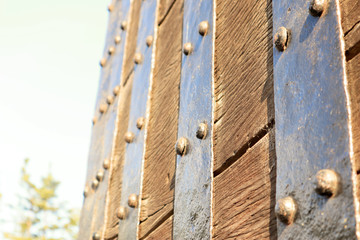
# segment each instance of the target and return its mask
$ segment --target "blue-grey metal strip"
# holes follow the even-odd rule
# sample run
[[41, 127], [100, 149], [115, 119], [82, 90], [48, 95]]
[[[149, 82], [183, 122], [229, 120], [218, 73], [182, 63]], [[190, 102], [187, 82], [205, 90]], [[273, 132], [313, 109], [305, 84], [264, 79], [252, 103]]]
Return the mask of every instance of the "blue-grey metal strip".
[[[343, 52], [341, 45], [342, 38], [339, 20], [338, 4], [336, 0], [329, 0], [328, 9], [319, 17], [314, 17], [309, 14], [309, 1], [289, 0], [278, 0], [273, 2], [273, 15], [274, 33], [282, 26], [288, 29], [291, 33], [290, 41], [286, 50], [280, 53], [275, 47], [273, 51], [274, 63], [275, 103], [276, 119], [276, 143], [277, 167], [276, 196], [277, 200], [290, 196], [297, 202], [298, 209], [294, 224], [286, 225], [278, 220], [278, 239], [355, 239], [355, 223], [352, 186], [349, 137], [348, 116], [345, 87]], [[340, 175], [342, 180], [342, 189], [338, 195], [330, 198], [318, 195], [314, 190], [315, 174], [322, 169], [332, 169]]]
[[127, 144], [125, 156], [125, 161], [123, 171], [123, 176], [121, 200], [120, 205], [126, 207], [128, 210], [128, 215], [126, 219], [120, 221], [119, 232], [119, 239], [133, 240], [137, 238], [137, 228], [139, 220], [139, 206], [136, 208], [132, 208], [128, 206], [128, 197], [132, 194], [140, 195], [142, 162], [143, 160], [144, 138], [145, 126], [140, 131], [136, 126], [137, 119], [141, 117], [146, 117], [146, 112], [148, 93], [150, 85], [152, 53], [153, 53], [153, 46], [148, 47], [146, 44], [146, 37], [152, 35], [155, 40], [154, 32], [157, 0], [147, 0], [142, 2], [141, 9], [136, 53], [142, 54], [142, 63], [135, 66], [129, 118], [128, 131], [134, 133], [135, 137], [132, 143]]
[[[213, 0], [185, 0], [184, 5], [183, 44], [190, 42], [193, 46], [193, 52], [188, 55], [183, 54], [182, 65], [180, 91], [180, 101], [178, 133], [178, 138], [184, 137], [189, 140], [190, 146], [187, 155], [177, 157], [176, 166], [175, 195], [174, 206], [174, 218], [173, 235], [174, 239], [211, 239], [211, 219], [212, 163], [212, 144], [211, 140], [212, 136], [211, 132], [212, 126], [212, 65], [213, 37]], [[208, 125], [208, 130], [207, 137], [201, 140], [196, 137], [197, 127], [205, 121]], [[199, 23], [206, 20], [209, 24], [208, 32], [205, 36], [199, 35]]]

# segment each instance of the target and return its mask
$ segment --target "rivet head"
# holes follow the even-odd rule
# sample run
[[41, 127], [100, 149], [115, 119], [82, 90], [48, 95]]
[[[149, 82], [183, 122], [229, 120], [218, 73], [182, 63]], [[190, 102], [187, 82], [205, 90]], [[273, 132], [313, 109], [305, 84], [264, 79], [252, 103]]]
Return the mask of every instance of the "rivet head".
[[114, 7], [114, 6], [115, 5], [112, 4], [108, 5], [108, 11], [111, 12], [113, 11]]
[[94, 234], [93, 232], [93, 236], [92, 239], [95, 240], [100, 240], [101, 238], [101, 236], [99, 232], [95, 232]]
[[103, 180], [104, 176], [104, 171], [105, 170], [101, 169], [97, 171], [96, 178], [99, 182]]
[[121, 37], [118, 35], [117, 35], [114, 40], [115, 44], [119, 44], [121, 41]]
[[184, 46], [184, 47], [183, 51], [185, 55], [189, 55], [190, 54], [193, 52], [193, 46], [192, 44], [188, 42], [189, 43], [185, 43]]
[[138, 118], [136, 123], [136, 127], [140, 130], [142, 129], [145, 123], [145, 118], [143, 117], [139, 117], [141, 118]]
[[103, 167], [105, 170], [109, 169], [110, 165], [110, 161], [107, 157], [106, 159], [104, 159], [103, 163]]
[[111, 105], [113, 103], [114, 99], [115, 98], [111, 95], [109, 95], [106, 100], [107, 104]]
[[280, 27], [276, 33], [274, 37], [274, 43], [276, 48], [280, 51], [284, 51], [287, 47], [289, 43], [289, 34], [288, 30], [284, 27]]
[[100, 104], [100, 105], [99, 109], [100, 113], [105, 113], [106, 112], [108, 107], [107, 104]]
[[117, 211], [116, 214], [119, 219], [122, 220], [126, 219], [127, 215], [128, 215], [128, 211], [126, 207], [120, 206]]
[[100, 66], [103, 67], [106, 65], [107, 59], [106, 58], [102, 58], [100, 61]]
[[97, 189], [98, 185], [99, 185], [99, 181], [97, 179], [93, 179], [92, 183], [92, 187], [94, 190]]
[[89, 195], [90, 191], [90, 188], [87, 186], [85, 186], [83, 194], [85, 198]]
[[108, 53], [110, 54], [108, 55], [112, 55], [115, 51], [116, 50], [114, 46], [110, 46], [112, 47], [109, 47]]
[[117, 96], [119, 94], [120, 90], [120, 86], [115, 86], [113, 90], [114, 97], [115, 96]]
[[98, 119], [97, 119], [96, 115], [94, 118], [93, 116], [92, 122], [94, 126], [96, 124]]
[[297, 204], [293, 198], [291, 197], [284, 197], [286, 198], [279, 199], [276, 205], [275, 210], [276, 214], [279, 219], [279, 220], [288, 225], [292, 224], [294, 221], [296, 217], [297, 211]]
[[325, 9], [327, 4], [327, 0], [311, 0], [309, 7], [309, 11], [312, 16], [317, 17], [321, 16]]
[[132, 143], [135, 137], [134, 133], [130, 132], [128, 132], [126, 133], [124, 138], [127, 143]]
[[143, 57], [141, 53], [136, 53], [134, 56], [134, 62], [137, 64], [141, 64], [143, 60]]
[[341, 182], [339, 174], [334, 171], [330, 169], [323, 169], [319, 171], [318, 171], [316, 175], [316, 180], [317, 180], [315, 189], [318, 194], [330, 197], [336, 196], [339, 193], [341, 186], [340, 187]]
[[179, 138], [176, 144], [176, 151], [178, 155], [183, 156], [188, 152], [189, 144], [189, 142], [187, 138], [183, 137], [182, 137], [180, 138]]
[[136, 208], [138, 204], [138, 196], [135, 194], [130, 194], [129, 198], [128, 199], [128, 205], [133, 208]]
[[127, 27], [127, 22], [126, 21], [122, 21], [120, 26], [122, 30], [124, 30], [125, 31]]
[[205, 123], [200, 123], [197, 130], [196, 134], [197, 138], [201, 139], [205, 139], [207, 135], [208, 129], [208, 125]]
[[153, 36], [149, 35], [150, 36], [147, 36], [146, 40], [146, 44], [149, 48], [152, 44], [153, 42]]
[[209, 28], [209, 24], [208, 21], [202, 21], [199, 25], [199, 31], [200, 35], [205, 36], [207, 33]]

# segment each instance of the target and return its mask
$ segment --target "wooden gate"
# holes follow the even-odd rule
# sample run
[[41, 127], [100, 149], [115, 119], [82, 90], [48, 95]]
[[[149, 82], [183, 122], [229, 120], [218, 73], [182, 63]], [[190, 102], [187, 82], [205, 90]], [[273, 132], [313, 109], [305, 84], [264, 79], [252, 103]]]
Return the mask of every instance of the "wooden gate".
[[102, 68], [93, 126], [80, 228], [79, 239], [344, 239], [360, 239], [359, 175], [360, 169], [360, 0], [354, 0], [167, 0], [114, 0], [109, 6], [109, 23], [104, 55], [100, 62]]

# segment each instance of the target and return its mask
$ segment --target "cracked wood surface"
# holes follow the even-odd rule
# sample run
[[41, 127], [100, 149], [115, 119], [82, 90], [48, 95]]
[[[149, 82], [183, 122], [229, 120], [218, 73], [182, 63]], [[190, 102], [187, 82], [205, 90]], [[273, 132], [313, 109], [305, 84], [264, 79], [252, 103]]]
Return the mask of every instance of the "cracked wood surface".
[[[166, 17], [158, 28], [158, 38], [156, 42], [155, 65], [153, 82], [150, 103], [150, 111], [146, 144], [143, 183], [139, 233], [140, 239], [151, 231], [173, 211], [173, 203], [176, 153], [175, 148], [177, 137], [178, 114], [179, 98], [179, 91], [182, 49], [182, 31], [183, 1], [179, 0], [174, 3]], [[169, 2], [164, 0], [160, 2], [160, 7]]]
[[173, 219], [173, 217], [171, 216], [163, 223], [157, 228], [153, 231], [146, 237], [145, 236], [144, 240], [160, 240], [158, 239], [165, 240], [171, 240], [172, 238], [172, 229], [173, 223], [172, 225]]

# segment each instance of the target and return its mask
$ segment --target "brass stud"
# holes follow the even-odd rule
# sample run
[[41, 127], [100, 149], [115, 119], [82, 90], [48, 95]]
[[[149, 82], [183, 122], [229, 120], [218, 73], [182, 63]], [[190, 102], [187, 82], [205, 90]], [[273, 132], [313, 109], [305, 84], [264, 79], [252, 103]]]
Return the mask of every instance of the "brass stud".
[[316, 175], [316, 181], [317, 179], [316, 187], [315, 189], [318, 194], [330, 197], [336, 196], [340, 191], [341, 188], [340, 183], [341, 185], [341, 180], [339, 174], [334, 171], [330, 169], [323, 169], [319, 171], [318, 171]]
[[97, 179], [93, 179], [92, 183], [92, 187], [94, 190], [97, 189], [98, 185], [99, 185], [99, 181]]
[[100, 61], [100, 66], [103, 67], [106, 65], [107, 61], [107, 59], [106, 58], [102, 58]]
[[125, 135], [125, 141], [128, 143], [132, 143], [135, 137], [134, 133], [130, 132], [127, 132]]
[[139, 130], [141, 130], [143, 127], [145, 123], [145, 118], [143, 117], [141, 117], [137, 119], [136, 125]]
[[193, 52], [193, 46], [192, 44], [188, 42], [189, 43], [185, 43], [184, 46], [184, 47], [183, 51], [185, 55], [189, 55], [190, 54]]
[[105, 170], [109, 169], [110, 165], [110, 161], [107, 157], [106, 159], [104, 159], [103, 163], [103, 167]]
[[182, 137], [178, 139], [176, 146], [176, 151], [178, 155], [183, 156], [187, 154], [189, 146], [189, 142], [187, 138], [183, 137]]
[[128, 211], [126, 207], [120, 206], [117, 211], [116, 214], [119, 219], [122, 220], [126, 219], [128, 214]]
[[94, 234], [93, 232], [93, 236], [92, 239], [95, 240], [100, 240], [101, 238], [101, 236], [99, 232], [95, 232]]
[[209, 28], [209, 24], [208, 21], [202, 21], [199, 25], [199, 34], [203, 36], [205, 36], [207, 33]]
[[133, 208], [136, 208], [138, 204], [138, 196], [135, 194], [130, 194], [129, 198], [128, 199], [128, 205]]
[[87, 186], [85, 186], [83, 194], [85, 198], [89, 195], [90, 191], [90, 188]]
[[141, 53], [136, 53], [134, 57], [134, 62], [137, 64], [141, 64], [143, 60], [143, 57]]
[[153, 42], [153, 36], [149, 35], [150, 36], [147, 36], [146, 40], [146, 44], [149, 48], [152, 44]]
[[106, 112], [108, 107], [107, 104], [100, 104], [100, 105], [99, 109], [100, 113], [105, 113]]
[[312, 16], [316, 17], [320, 17], [324, 11], [327, 5], [327, 0], [311, 0], [309, 7], [309, 11]]
[[121, 26], [120, 26], [123, 31], [125, 31], [127, 27], [127, 22], [126, 21], [122, 21], [121, 24]]
[[296, 217], [298, 206], [297, 208], [297, 204], [295, 201], [292, 197], [284, 197], [286, 198], [279, 199], [276, 205], [275, 210], [276, 214], [279, 219], [279, 220], [288, 225], [292, 224], [294, 221]]
[[117, 35], [115, 38], [114, 42], [116, 43], [114, 44], [119, 44], [121, 42], [121, 38], [120, 35]]
[[196, 135], [198, 139], [205, 139], [207, 135], [208, 129], [208, 125], [205, 123], [200, 123], [197, 130]]
[[276, 47], [279, 51], [284, 51], [287, 47], [289, 43], [289, 34], [288, 30], [284, 27], [280, 27], [274, 37], [274, 43]]
[[97, 171], [96, 178], [99, 182], [103, 180], [104, 176], [104, 171], [105, 170], [101, 169]]
[[112, 47], [109, 47], [108, 53], [110, 54], [108, 55], [112, 55], [115, 51], [116, 50], [114, 46], [110, 46]]
[[115, 98], [111, 95], [109, 95], [106, 100], [107, 104], [111, 105], [113, 103], [114, 99]]
[[108, 11], [111, 12], [114, 10], [114, 6], [115, 5], [111, 4], [109, 5], [108, 6]]
[[96, 124], [98, 119], [97, 119], [96, 115], [94, 118], [93, 116], [92, 122], [94, 126]]
[[114, 96], [117, 96], [119, 94], [120, 90], [120, 85], [119, 87], [118, 85], [114, 87], [113, 92]]

